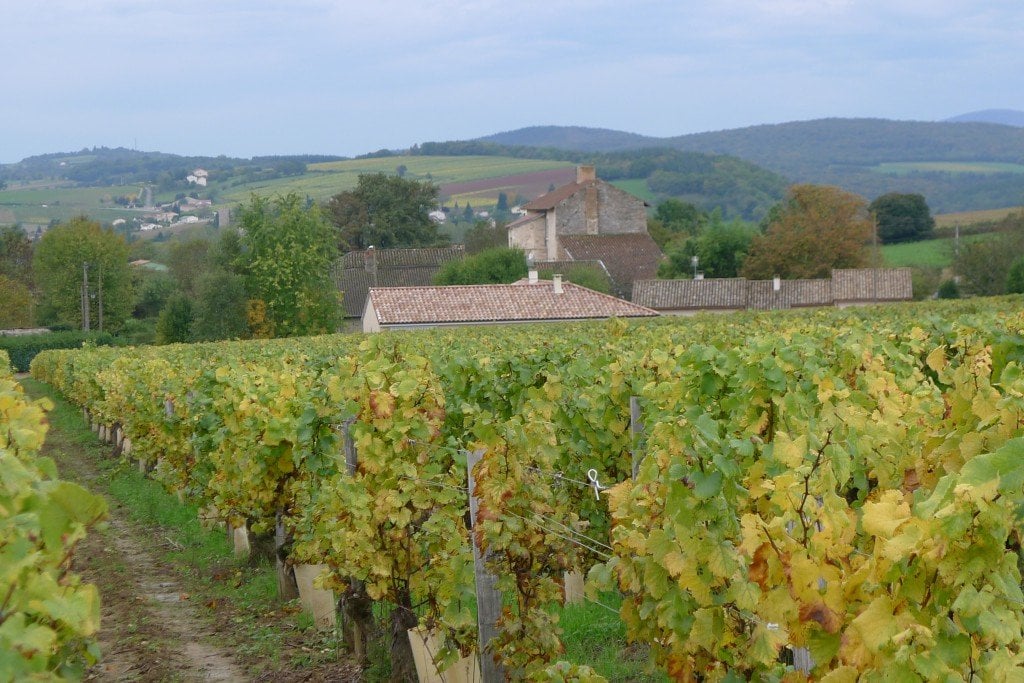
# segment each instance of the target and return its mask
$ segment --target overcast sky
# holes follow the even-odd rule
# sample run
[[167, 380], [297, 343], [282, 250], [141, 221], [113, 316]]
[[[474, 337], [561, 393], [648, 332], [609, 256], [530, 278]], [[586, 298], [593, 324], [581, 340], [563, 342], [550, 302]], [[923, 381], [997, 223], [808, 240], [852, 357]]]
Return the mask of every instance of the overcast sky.
[[108, 145], [182, 154], [242, 156], [302, 153], [354, 155], [421, 142], [471, 138], [532, 125], [584, 125], [662, 136], [826, 117], [864, 117], [935, 120], [986, 108], [1024, 109], [1024, 2], [1017, 0], [384, 0], [0, 0], [0, 163], [39, 154]]

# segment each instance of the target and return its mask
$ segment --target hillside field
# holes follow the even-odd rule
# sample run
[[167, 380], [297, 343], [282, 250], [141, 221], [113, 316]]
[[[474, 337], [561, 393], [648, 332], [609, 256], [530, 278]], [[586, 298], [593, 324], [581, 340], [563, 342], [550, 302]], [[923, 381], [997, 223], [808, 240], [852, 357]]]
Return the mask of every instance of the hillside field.
[[891, 162], [879, 164], [872, 169], [883, 174], [903, 175], [926, 172], [938, 172], [956, 174], [1024, 173], [1024, 165], [1012, 163], [988, 162], [920, 161], [914, 162]]
[[45, 226], [53, 219], [64, 221], [83, 214], [102, 222], [111, 222], [119, 217], [129, 219], [143, 212], [118, 207], [111, 201], [118, 196], [138, 194], [142, 188], [137, 186], [125, 185], [106, 187], [76, 187], [63, 184], [35, 184], [28, 187], [14, 187], [0, 192], [0, 224], [40, 224]]
[[[359, 174], [374, 173], [394, 174], [401, 165], [405, 167], [405, 177], [422, 181], [430, 181], [442, 188], [451, 185], [486, 179], [500, 179], [516, 175], [571, 168], [566, 162], [483, 156], [438, 157], [434, 156], [397, 156], [391, 157], [359, 159], [309, 165], [305, 175], [222, 188], [217, 201], [218, 205], [233, 206], [248, 200], [250, 194], [268, 195], [295, 192], [321, 202], [342, 191], [352, 189], [357, 185]], [[495, 191], [492, 203], [498, 198]], [[495, 186], [504, 186], [502, 181]], [[479, 201], [483, 205], [489, 202]]]

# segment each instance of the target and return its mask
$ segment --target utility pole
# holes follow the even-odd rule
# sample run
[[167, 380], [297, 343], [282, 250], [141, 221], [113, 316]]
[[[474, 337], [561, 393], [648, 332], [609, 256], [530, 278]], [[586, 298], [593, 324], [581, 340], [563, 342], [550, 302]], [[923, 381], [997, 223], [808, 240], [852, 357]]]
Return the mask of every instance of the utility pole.
[[83, 327], [83, 331], [90, 331], [90, 314], [89, 297], [88, 274], [88, 262], [83, 262], [83, 287], [83, 303], [82, 307]]

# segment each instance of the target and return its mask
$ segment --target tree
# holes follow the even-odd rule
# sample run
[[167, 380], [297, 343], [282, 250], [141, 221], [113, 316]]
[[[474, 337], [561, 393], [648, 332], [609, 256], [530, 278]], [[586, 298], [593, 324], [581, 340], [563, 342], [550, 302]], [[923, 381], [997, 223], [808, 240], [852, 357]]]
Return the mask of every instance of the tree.
[[[666, 252], [677, 250], [690, 238], [700, 234], [707, 226], [711, 220], [709, 214], [691, 203], [681, 201], [677, 199], [669, 199], [658, 205], [654, 215], [648, 219], [648, 231], [654, 241]], [[721, 213], [716, 209], [716, 218], [721, 221]]]
[[1007, 292], [1007, 288], [1010, 283], [1010, 273], [1016, 261], [1024, 255], [1024, 213], [1015, 213], [1009, 215], [998, 223], [994, 232], [982, 239], [966, 241], [962, 243], [954, 262], [954, 269], [961, 279], [961, 288], [964, 293], [983, 296], [1001, 295]]
[[472, 222], [475, 217], [475, 213], [470, 203], [467, 203], [464, 209], [463, 214], [463, 219], [468, 222]]
[[203, 275], [198, 282], [193, 330], [196, 341], [205, 341], [244, 338], [248, 336], [247, 303], [248, 298], [242, 276], [223, 269], [216, 269]]
[[117, 331], [132, 312], [133, 304], [131, 276], [127, 259], [128, 247], [123, 237], [82, 215], [52, 228], [45, 233], [36, 247], [33, 263], [36, 279], [49, 322], [66, 324], [76, 327], [83, 327], [83, 285], [87, 286], [89, 322], [90, 329], [100, 329], [100, 310], [103, 317], [103, 329]]
[[662, 278], [684, 278], [693, 276], [694, 268], [692, 258], [697, 257], [697, 268], [705, 277], [718, 278], [732, 278], [737, 277], [757, 232], [755, 227], [738, 219], [730, 222], [724, 222], [717, 212], [712, 217], [712, 221], [699, 236], [678, 244], [668, 252], [668, 259], [659, 268], [658, 275]]
[[527, 266], [524, 252], [520, 249], [505, 247], [498, 247], [483, 251], [460, 261], [452, 261], [445, 264], [435, 276], [434, 281], [436, 285], [497, 284], [514, 282], [527, 276]]
[[506, 247], [508, 243], [508, 234], [505, 225], [498, 223], [493, 225], [488, 221], [481, 220], [476, 222], [466, 233], [464, 239], [465, 252], [470, 256], [491, 248]]
[[266, 324], [273, 336], [294, 336], [334, 332], [340, 319], [340, 295], [330, 276], [330, 267], [338, 256], [334, 232], [316, 204], [308, 206], [298, 195], [293, 193], [270, 200], [252, 196], [249, 206], [243, 207], [239, 223], [243, 229], [242, 241], [245, 261], [246, 289], [251, 299], [262, 302]]
[[788, 279], [829, 277], [832, 268], [858, 268], [871, 264], [871, 253], [868, 248], [873, 234], [873, 227], [867, 213], [867, 205], [862, 197], [835, 187], [805, 184], [793, 186], [778, 211], [773, 211], [765, 233], [755, 237], [741, 271], [742, 276], [753, 279], [765, 279], [777, 276]]
[[[562, 274], [565, 281], [596, 291], [607, 294], [611, 294], [612, 283], [607, 273], [597, 266], [587, 264], [569, 265]], [[546, 280], [552, 280], [555, 273], [549, 270], [540, 273], [540, 278]]]
[[436, 203], [438, 188], [430, 183], [380, 173], [360, 175], [355, 189], [339, 193], [328, 200], [325, 211], [331, 222], [340, 230], [339, 245], [342, 250], [364, 249], [370, 246], [378, 248], [423, 247], [442, 243], [446, 240], [438, 233], [437, 226], [429, 217], [429, 213]]
[[194, 238], [174, 243], [170, 244], [167, 264], [181, 291], [191, 297], [195, 296], [197, 282], [201, 275], [208, 270], [208, 256], [212, 246], [209, 240], [201, 238]]
[[504, 192], [499, 192], [497, 202], [495, 208], [495, 212], [499, 214], [506, 214], [509, 212], [508, 195]]
[[1010, 268], [1007, 276], [1006, 289], [1007, 293], [1019, 294], [1024, 293], [1024, 255], [1020, 255], [1013, 263]]
[[177, 291], [177, 285], [174, 278], [164, 273], [155, 273], [146, 273], [142, 278], [137, 287], [138, 295], [134, 304], [133, 316], [140, 319], [157, 317], [169, 299]]
[[903, 194], [894, 192], [885, 194], [875, 199], [869, 206], [869, 210], [875, 217], [879, 240], [886, 244], [927, 239], [933, 237], [935, 222], [923, 195], [919, 194]]
[[28, 286], [32, 286], [32, 267], [33, 253], [31, 241], [21, 228], [17, 226], [1, 226], [0, 231], [0, 274]]
[[180, 343], [193, 341], [192, 328], [194, 316], [191, 300], [185, 295], [181, 293], [177, 293], [169, 298], [156, 323], [156, 340], [158, 344]]
[[12, 329], [33, 327], [34, 322], [33, 300], [30, 290], [24, 283], [0, 273], [0, 329]]

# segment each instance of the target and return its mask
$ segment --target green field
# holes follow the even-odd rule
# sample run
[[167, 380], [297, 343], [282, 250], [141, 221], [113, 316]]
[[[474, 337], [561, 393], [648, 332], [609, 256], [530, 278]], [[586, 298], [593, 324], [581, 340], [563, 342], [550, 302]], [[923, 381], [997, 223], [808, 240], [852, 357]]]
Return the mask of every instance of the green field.
[[613, 185], [643, 200], [653, 207], [658, 203], [658, 200], [650, 190], [646, 179], [631, 179], [627, 180], [617, 180], [612, 182]]
[[880, 173], [892, 175], [905, 175], [917, 172], [938, 172], [958, 174], [965, 174], [1024, 173], [1024, 165], [1011, 163], [987, 162], [949, 162], [936, 161], [932, 162], [894, 162], [878, 164], [872, 170]]
[[111, 202], [114, 197], [140, 193], [140, 187], [131, 185], [104, 187], [80, 187], [51, 185], [25, 188], [15, 187], [0, 192], [0, 224], [47, 224], [53, 219], [64, 221], [82, 214], [103, 222], [109, 222], [119, 218], [131, 219], [142, 212], [120, 208]]
[[[883, 246], [881, 249], [886, 265], [890, 267], [943, 268], [952, 266], [954, 255], [954, 240], [950, 238], [938, 238], [924, 241], [896, 244]], [[986, 239], [990, 236], [983, 233], [961, 237], [961, 244]]]
[[935, 215], [936, 229], [940, 231], [952, 231], [958, 225], [964, 227], [980, 224], [995, 223], [1013, 213], [1024, 212], [1024, 207], [1010, 207], [1007, 208], [970, 211]]

